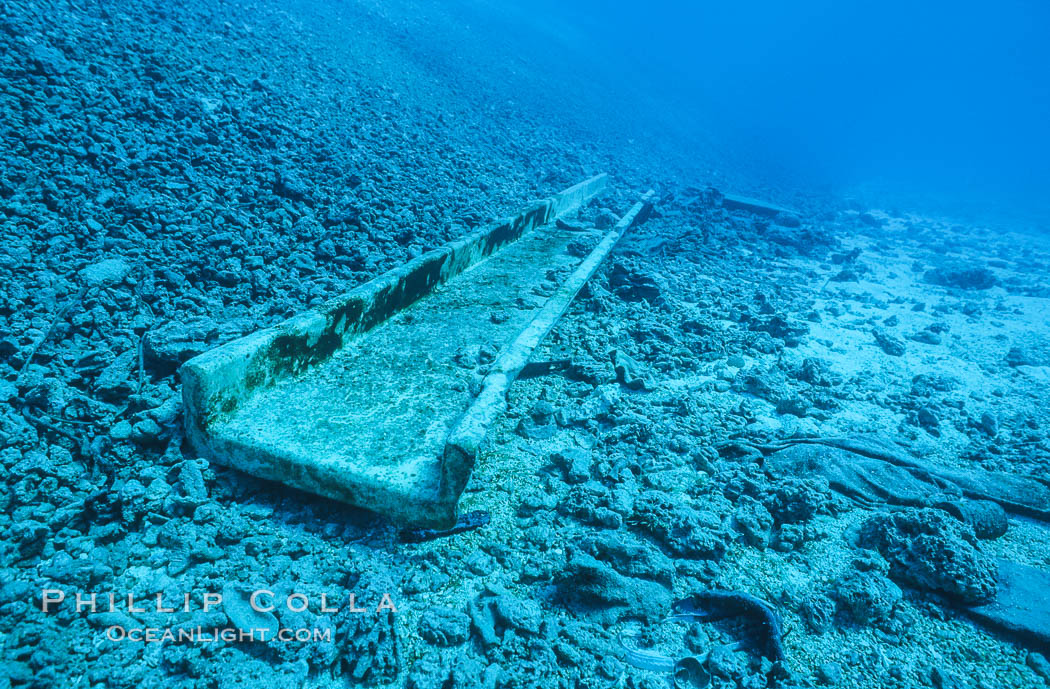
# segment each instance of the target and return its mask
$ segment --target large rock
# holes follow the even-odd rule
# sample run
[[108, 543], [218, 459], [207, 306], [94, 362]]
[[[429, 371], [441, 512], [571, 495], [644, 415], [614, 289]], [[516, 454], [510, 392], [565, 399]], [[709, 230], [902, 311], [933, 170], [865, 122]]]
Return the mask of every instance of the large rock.
[[726, 536], [720, 525], [690, 507], [659, 491], [648, 491], [641, 494], [635, 502], [632, 521], [637, 529], [650, 535], [673, 556], [698, 559], [720, 559], [725, 552]]
[[606, 532], [584, 539], [570, 549], [566, 567], [558, 581], [559, 598], [569, 607], [593, 616], [602, 623], [609, 624], [628, 618], [651, 620], [661, 619], [670, 612], [675, 569], [672, 561], [653, 547], [621, 534]]
[[854, 571], [836, 583], [833, 593], [840, 609], [856, 623], [863, 626], [870, 625], [886, 627], [896, 606], [903, 596], [901, 589], [892, 581], [877, 571]]
[[860, 545], [880, 552], [890, 564], [890, 575], [918, 588], [943, 594], [966, 603], [979, 603], [991, 600], [996, 594], [998, 574], [996, 562], [978, 548], [978, 542], [972, 530], [941, 510], [925, 508], [907, 508], [897, 512], [876, 514], [861, 526]]
[[429, 643], [441, 646], [451, 646], [463, 643], [469, 636], [471, 618], [463, 612], [443, 607], [434, 607], [425, 611], [421, 617], [419, 630], [422, 638]]
[[215, 322], [205, 317], [199, 317], [180, 322], [174, 321], [162, 325], [148, 332], [144, 341], [144, 362], [153, 370], [159, 373], [169, 373], [183, 363], [207, 350], [217, 331]]
[[121, 283], [131, 273], [131, 266], [122, 259], [110, 258], [89, 265], [80, 271], [80, 277], [87, 286], [107, 286]]

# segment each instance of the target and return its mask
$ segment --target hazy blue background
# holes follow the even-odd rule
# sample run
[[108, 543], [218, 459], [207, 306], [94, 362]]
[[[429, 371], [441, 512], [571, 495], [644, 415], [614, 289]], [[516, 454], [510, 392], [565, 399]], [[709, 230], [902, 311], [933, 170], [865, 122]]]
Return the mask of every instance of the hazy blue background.
[[652, 92], [710, 128], [724, 146], [732, 148], [753, 165], [806, 184], [831, 184], [837, 191], [860, 187], [886, 190], [906, 203], [927, 200], [965, 207], [976, 206], [1044, 213], [1050, 204], [1050, 3], [1019, 0], [988, 2], [844, 2], [840, 0], [681, 2], [658, 0], [645, 3], [578, 0], [570, 9], [552, 0], [543, 0], [550, 15], [570, 21], [611, 67], [646, 70]]

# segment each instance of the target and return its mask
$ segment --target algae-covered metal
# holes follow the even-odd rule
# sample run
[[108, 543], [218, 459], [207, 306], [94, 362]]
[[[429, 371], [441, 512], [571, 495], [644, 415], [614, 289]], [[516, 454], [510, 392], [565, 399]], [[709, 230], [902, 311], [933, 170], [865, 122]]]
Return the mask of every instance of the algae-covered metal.
[[[475, 371], [454, 361], [478, 345], [502, 350], [491, 368], [512, 381], [520, 366], [503, 369], [510, 351], [520, 360], [522, 333], [547, 332], [612, 245], [605, 236], [601, 257], [576, 258], [566, 249], [580, 232], [557, 228], [552, 221], [586, 202], [606, 186], [606, 175], [600, 175], [528, 207], [518, 214], [422, 256], [355, 289], [317, 309], [218, 348], [186, 362], [182, 369], [188, 438], [200, 453], [217, 463], [366, 508], [413, 525], [443, 528], [455, 523], [458, 499], [473, 466], [477, 442], [448, 449], [450, 433], [463, 431], [465, 414], [477, 409]], [[581, 282], [580, 266], [588, 266]]]

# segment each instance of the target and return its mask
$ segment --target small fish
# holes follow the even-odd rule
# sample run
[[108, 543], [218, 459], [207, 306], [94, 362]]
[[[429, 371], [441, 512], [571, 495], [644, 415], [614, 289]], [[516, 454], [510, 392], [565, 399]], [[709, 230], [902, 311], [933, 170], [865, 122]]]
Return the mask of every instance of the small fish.
[[414, 528], [405, 529], [400, 532], [400, 540], [405, 543], [420, 543], [465, 532], [487, 525], [490, 521], [490, 514], [486, 511], [479, 510], [466, 513], [460, 516], [455, 525], [447, 529], [436, 529]]
[[619, 635], [619, 642], [628, 663], [634, 667], [645, 670], [664, 673], [671, 673], [675, 667], [675, 659], [656, 651], [639, 648], [634, 642], [638, 635], [636, 632], [625, 632]]
[[774, 662], [784, 662], [785, 656], [782, 641], [782, 623], [779, 616], [769, 603], [749, 594], [733, 591], [708, 590], [686, 598], [675, 603], [676, 616], [691, 618], [697, 621], [708, 622], [731, 618], [750, 620], [755, 627], [756, 637], [750, 642], [756, 652]]

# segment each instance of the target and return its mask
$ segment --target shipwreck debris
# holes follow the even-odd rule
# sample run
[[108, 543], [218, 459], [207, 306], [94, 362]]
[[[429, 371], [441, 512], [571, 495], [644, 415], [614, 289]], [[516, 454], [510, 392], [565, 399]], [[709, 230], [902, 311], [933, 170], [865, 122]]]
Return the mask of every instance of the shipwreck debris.
[[790, 209], [765, 201], [749, 197], [731, 194], [722, 194], [722, 206], [729, 210], [741, 210], [769, 217], [775, 217], [782, 214], [786, 216], [796, 217], [797, 213]]
[[861, 502], [871, 505], [881, 502], [903, 505], [920, 505], [944, 493], [946, 487], [972, 500], [990, 501], [1002, 507], [1007, 512], [1050, 523], [1050, 482], [1040, 478], [1020, 476], [974, 468], [965, 470], [942, 467], [910, 456], [885, 444], [863, 439], [827, 437], [790, 438], [779, 443], [750, 446], [746, 443], [734, 443], [741, 447], [752, 447], [765, 456], [764, 464], [771, 473], [791, 473], [809, 472], [825, 476], [835, 489]]
[[[488, 427], [505, 410], [507, 389], [526, 365], [530, 356], [629, 227], [647, 217], [652, 191], [630, 209], [583, 259], [566, 250], [579, 233], [556, 228], [554, 222], [604, 190], [607, 176], [599, 175], [413, 260], [309, 312], [197, 356], [181, 367], [188, 439], [201, 454], [214, 462], [371, 510], [418, 528], [449, 529], [456, 525], [457, 505]], [[479, 389], [471, 371], [446, 364], [465, 348], [480, 342], [507, 343], [491, 363]], [[568, 275], [549, 291], [548, 274]], [[495, 308], [507, 317], [490, 318]]]

